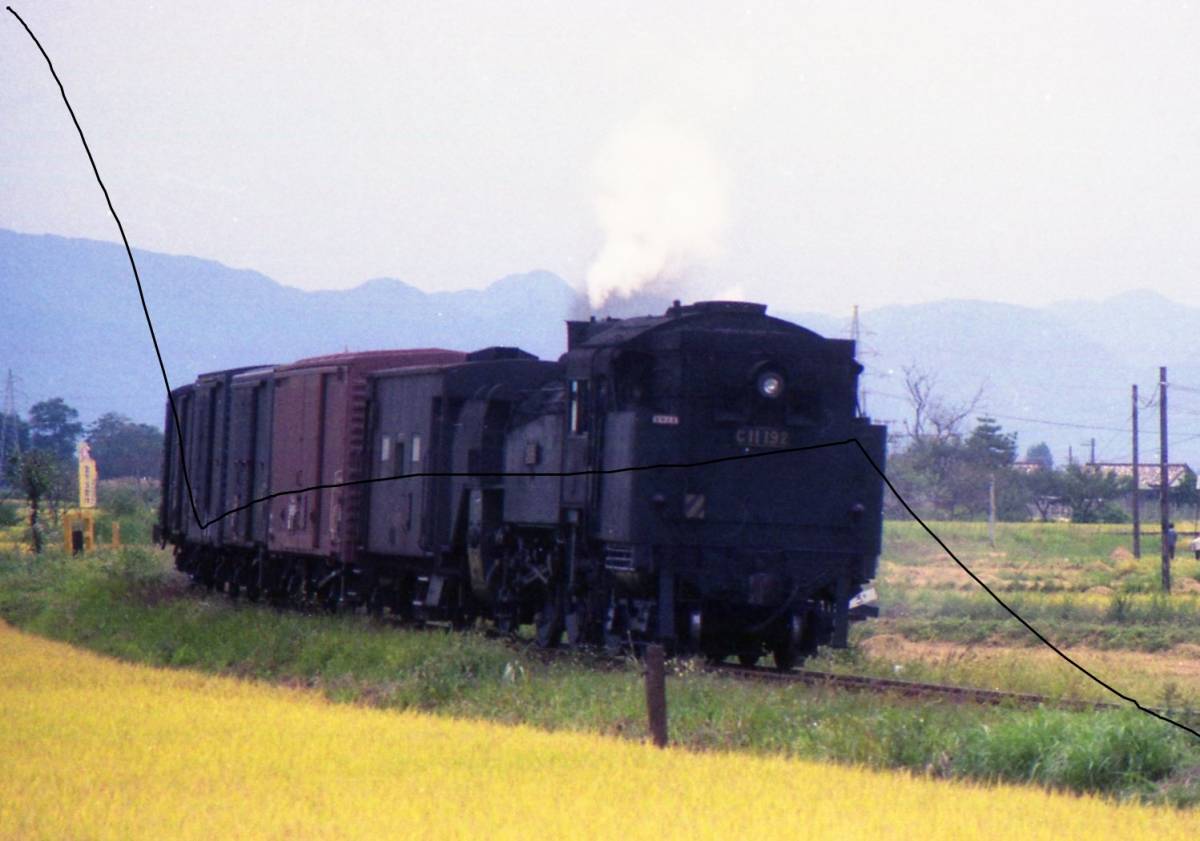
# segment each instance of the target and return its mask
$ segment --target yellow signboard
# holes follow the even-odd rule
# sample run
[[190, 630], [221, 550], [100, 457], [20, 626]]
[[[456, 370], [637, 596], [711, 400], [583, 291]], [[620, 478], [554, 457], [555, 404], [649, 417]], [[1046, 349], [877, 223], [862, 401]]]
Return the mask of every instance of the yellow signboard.
[[95, 508], [97, 503], [97, 488], [98, 476], [95, 463], [90, 454], [90, 447], [86, 442], [82, 442], [78, 445], [77, 452], [78, 457], [79, 505], [81, 509], [88, 509]]

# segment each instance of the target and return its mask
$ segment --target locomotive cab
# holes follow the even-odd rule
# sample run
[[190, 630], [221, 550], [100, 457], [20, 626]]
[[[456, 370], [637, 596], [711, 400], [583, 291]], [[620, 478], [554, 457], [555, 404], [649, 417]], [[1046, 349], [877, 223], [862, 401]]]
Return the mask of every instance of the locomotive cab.
[[884, 431], [856, 415], [858, 365], [850, 341], [825, 339], [792, 323], [766, 316], [763, 304], [705, 302], [686, 306], [675, 305], [661, 317], [574, 323], [565, 361], [571, 402], [566, 422], [593, 477], [585, 506], [589, 547], [613, 585], [603, 618], [609, 638], [651, 636], [719, 658], [733, 653], [756, 660], [764, 640], [782, 666], [825, 643], [845, 644], [848, 599], [875, 573], [883, 485], [859, 445], [882, 467]]

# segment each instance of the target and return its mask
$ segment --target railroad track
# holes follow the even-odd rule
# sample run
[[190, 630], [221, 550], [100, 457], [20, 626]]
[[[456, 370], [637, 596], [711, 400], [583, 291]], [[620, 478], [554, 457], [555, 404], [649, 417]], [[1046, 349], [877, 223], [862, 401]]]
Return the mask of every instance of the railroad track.
[[1125, 708], [1118, 704], [1069, 699], [1058, 699], [1034, 694], [1010, 692], [952, 685], [935, 684], [859, 675], [851, 675], [801, 669], [788, 672], [781, 672], [766, 668], [723, 664], [711, 667], [713, 673], [738, 679], [780, 683], [801, 683], [814, 686], [826, 686], [845, 690], [895, 694], [907, 697], [934, 697], [969, 703], [994, 705], [1007, 704], [1026, 707], [1043, 706], [1074, 710], [1100, 710]]
[[[956, 685], [940, 684], [802, 669], [784, 672], [768, 667], [721, 663], [705, 665], [704, 669], [707, 673], [732, 679], [781, 684], [797, 683], [817, 687], [823, 686], [839, 690], [896, 695], [909, 698], [938, 698], [956, 702], [983, 705], [1008, 705], [1027, 708], [1041, 706], [1072, 711], [1100, 711], [1132, 708], [1130, 704], [1057, 698], [1030, 693], [1011, 692]], [[538, 649], [531, 640], [517, 645], [525, 654], [539, 657], [545, 662], [553, 661], [568, 653], [599, 669], [619, 669], [628, 667], [632, 660], [627, 656], [617, 656], [587, 649]], [[1179, 710], [1155, 710], [1162, 713], [1200, 722], [1200, 710], [1187, 708]]]
[[[938, 684], [801, 669], [783, 672], [767, 667], [723, 663], [706, 665], [705, 669], [708, 673], [735, 679], [774, 683], [796, 683], [854, 691], [898, 695], [911, 698], [941, 698], [953, 701], [986, 705], [1040, 706], [1077, 711], [1109, 710], [1126, 709], [1131, 705], [1075, 699], [1063, 699], [1029, 693], [1020, 693], [954, 685]], [[502, 639], [527, 656], [534, 656], [546, 663], [569, 655], [601, 670], [626, 668], [632, 660], [628, 656], [616, 655], [587, 648], [541, 649], [531, 640], [490, 630], [483, 633], [489, 639]], [[1200, 721], [1200, 710], [1190, 709], [1154, 712], [1171, 712], [1188, 720]], [[440, 623], [431, 623], [422, 627], [431, 630], [449, 630]], [[416, 627], [404, 622], [404, 628]]]

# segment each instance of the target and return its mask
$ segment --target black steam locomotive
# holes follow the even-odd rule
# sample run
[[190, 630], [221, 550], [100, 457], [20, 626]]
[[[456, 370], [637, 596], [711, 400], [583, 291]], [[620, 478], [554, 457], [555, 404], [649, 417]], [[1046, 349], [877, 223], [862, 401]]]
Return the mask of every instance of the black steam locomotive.
[[829, 339], [767, 314], [764, 305], [726, 302], [676, 303], [663, 316], [568, 322], [568, 349], [558, 362], [543, 361], [515, 348], [491, 348], [469, 354], [440, 350], [353, 353], [209, 374], [173, 392], [168, 410], [160, 536], [175, 547], [178, 567], [208, 585], [246, 596], [383, 612], [414, 621], [468, 624], [485, 617], [506, 631], [532, 623], [539, 644], [633, 645], [659, 640], [673, 650], [752, 662], [769, 651], [782, 669], [824, 644], [845, 645], [852, 599], [875, 572], [881, 537], [882, 479], [865, 455], [883, 468], [886, 430], [859, 415], [853, 342]]

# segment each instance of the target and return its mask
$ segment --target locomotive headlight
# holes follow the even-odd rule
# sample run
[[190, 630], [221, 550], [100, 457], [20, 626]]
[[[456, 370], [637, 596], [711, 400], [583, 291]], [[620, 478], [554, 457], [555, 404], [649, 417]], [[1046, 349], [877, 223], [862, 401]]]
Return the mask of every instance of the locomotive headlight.
[[784, 390], [784, 382], [781, 375], [773, 371], [767, 371], [759, 375], [757, 379], [757, 389], [761, 396], [770, 399], [775, 399], [781, 396]]

